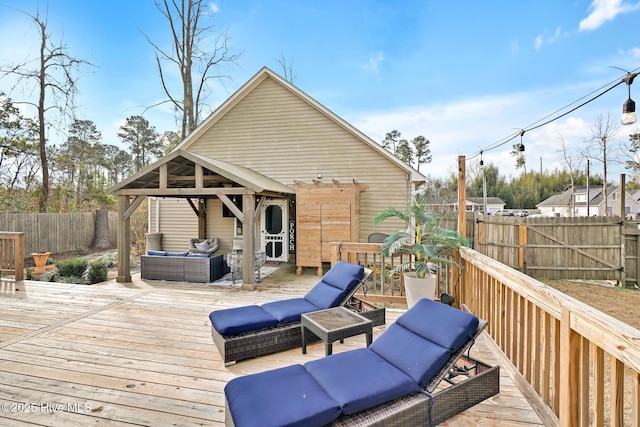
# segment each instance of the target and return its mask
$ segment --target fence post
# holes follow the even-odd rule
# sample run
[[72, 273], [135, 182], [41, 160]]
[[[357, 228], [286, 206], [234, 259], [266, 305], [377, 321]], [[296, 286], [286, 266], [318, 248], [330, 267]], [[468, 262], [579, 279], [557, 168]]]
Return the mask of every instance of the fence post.
[[518, 252], [518, 265], [520, 269], [524, 272], [524, 251], [527, 244], [527, 228], [524, 224], [519, 224], [518, 227], [519, 227], [518, 242], [519, 247]]

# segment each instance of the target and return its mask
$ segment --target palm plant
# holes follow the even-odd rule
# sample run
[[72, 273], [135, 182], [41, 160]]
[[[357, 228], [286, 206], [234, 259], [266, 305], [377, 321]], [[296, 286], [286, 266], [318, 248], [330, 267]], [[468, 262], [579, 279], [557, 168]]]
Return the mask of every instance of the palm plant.
[[393, 218], [401, 220], [406, 224], [406, 228], [389, 235], [381, 245], [381, 255], [389, 257], [399, 253], [412, 255], [409, 260], [400, 264], [390, 271], [390, 275], [402, 271], [415, 271], [417, 277], [425, 277], [429, 274], [435, 274], [443, 265], [453, 265], [460, 266], [450, 257], [461, 247], [470, 245], [469, 241], [456, 231], [442, 228], [438, 225], [437, 214], [426, 209], [426, 200], [420, 196], [414, 196], [406, 211], [402, 211], [394, 207], [388, 207], [373, 218], [374, 225], [378, 225], [387, 220]]

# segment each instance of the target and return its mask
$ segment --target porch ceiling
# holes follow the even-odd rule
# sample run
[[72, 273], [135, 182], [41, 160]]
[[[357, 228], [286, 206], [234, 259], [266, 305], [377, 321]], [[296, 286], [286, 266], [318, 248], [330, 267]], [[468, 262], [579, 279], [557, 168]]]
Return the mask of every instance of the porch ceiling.
[[184, 150], [177, 150], [148, 166], [112, 187], [109, 191], [116, 195], [134, 195], [180, 197], [187, 197], [224, 194], [241, 194], [280, 195], [295, 194], [295, 190], [281, 183], [248, 168], [204, 156]]

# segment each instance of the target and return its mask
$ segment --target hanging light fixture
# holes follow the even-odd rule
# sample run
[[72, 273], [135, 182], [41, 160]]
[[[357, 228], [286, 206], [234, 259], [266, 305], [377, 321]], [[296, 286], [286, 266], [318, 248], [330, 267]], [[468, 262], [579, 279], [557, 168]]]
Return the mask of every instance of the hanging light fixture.
[[484, 164], [482, 157], [483, 152], [481, 149], [480, 154], [480, 159], [479, 164], [481, 168], [482, 166], [483, 168]]
[[624, 125], [634, 124], [637, 120], [637, 116], [635, 110], [635, 103], [630, 97], [630, 88], [632, 83], [634, 79], [639, 73], [631, 73], [627, 72], [627, 75], [621, 80], [626, 83], [628, 88], [628, 98], [623, 104], [623, 113], [621, 119], [621, 123]]
[[520, 152], [524, 152], [525, 151], [525, 147], [523, 143], [522, 142], [522, 138], [525, 132], [523, 128], [520, 133], [520, 143], [518, 147], [518, 151]]

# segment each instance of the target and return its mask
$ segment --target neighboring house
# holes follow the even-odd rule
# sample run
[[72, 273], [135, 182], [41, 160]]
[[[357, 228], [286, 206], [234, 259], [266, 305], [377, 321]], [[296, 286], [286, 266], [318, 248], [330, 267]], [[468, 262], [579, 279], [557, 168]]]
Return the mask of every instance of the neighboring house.
[[[458, 210], [458, 203], [457, 198], [453, 197], [447, 200], [437, 200], [432, 197], [427, 197], [427, 205], [435, 212], [454, 212]], [[484, 212], [484, 205], [485, 201], [483, 197], [467, 197], [466, 202], [466, 208], [467, 212]], [[487, 211], [488, 215], [492, 215], [496, 212], [503, 209], [506, 203], [498, 197], [487, 197], [486, 200]]]
[[[269, 260], [287, 261], [289, 252], [318, 247], [318, 240], [342, 235], [344, 240], [366, 241], [370, 233], [397, 231], [398, 225], [391, 222], [374, 228], [372, 218], [388, 206], [405, 207], [415, 189], [425, 181], [425, 177], [296, 87], [267, 68], [263, 68], [208, 117], [170, 154], [114, 187], [112, 191], [119, 196], [143, 194], [149, 198], [149, 232], [162, 234], [162, 249], [172, 251], [185, 250], [191, 237], [219, 237], [221, 253], [231, 252], [234, 239], [244, 239], [249, 231], [254, 248], [267, 251]], [[318, 225], [295, 229], [298, 205], [301, 201], [299, 191], [304, 193], [305, 206], [320, 206], [312, 213], [305, 213], [305, 220], [315, 221]], [[332, 205], [332, 200], [347, 191], [355, 191], [357, 197]], [[351, 235], [338, 233], [328, 237], [323, 234], [335, 231], [337, 226], [350, 228]], [[172, 178], [183, 188], [165, 194], [162, 190], [172, 186]], [[254, 200], [256, 210], [246, 208], [249, 200]], [[326, 247], [323, 242], [322, 259], [327, 260]], [[345, 217], [337, 211], [352, 213]], [[122, 209], [127, 209], [123, 198]]]
[[[504, 209], [506, 204], [503, 200], [498, 197], [486, 197], [486, 209], [488, 215], [494, 215], [498, 211]], [[466, 197], [466, 210], [469, 212], [480, 212], [484, 213], [484, 207], [485, 201], [483, 197]], [[456, 201], [454, 202], [449, 204], [454, 210], [458, 210], [458, 202]]]
[[[564, 217], [579, 216], [604, 216], [605, 212], [605, 206], [602, 186], [590, 187], [587, 194], [587, 186], [577, 186], [574, 188], [569, 188], [562, 193], [552, 196], [538, 204], [537, 207], [543, 215]], [[610, 185], [607, 189], [607, 216], [620, 216], [620, 194], [619, 187]], [[636, 196], [636, 192], [631, 193], [627, 191], [625, 194], [625, 211], [623, 215], [640, 211], [640, 202]]]

